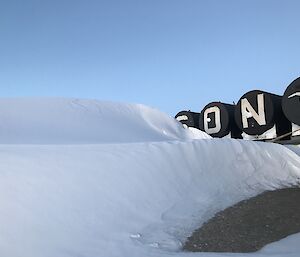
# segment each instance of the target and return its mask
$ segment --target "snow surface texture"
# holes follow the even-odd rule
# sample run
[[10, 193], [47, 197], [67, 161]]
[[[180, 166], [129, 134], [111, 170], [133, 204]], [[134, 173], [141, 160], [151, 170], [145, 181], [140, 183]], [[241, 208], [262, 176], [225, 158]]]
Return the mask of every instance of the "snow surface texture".
[[211, 139], [201, 132], [186, 130], [172, 118], [153, 109], [139, 105], [115, 104], [84, 100], [41, 100], [0, 100], [0, 117], [5, 119], [0, 127], [0, 221], [0, 256], [11, 257], [148, 257], [169, 256], [179, 257], [192, 256], [279, 256], [298, 257], [300, 249], [300, 235], [298, 234], [267, 246], [255, 254], [186, 253], [180, 250], [182, 242], [199, 226], [217, 212], [239, 201], [265, 191], [300, 183], [300, 159], [297, 148], [287, 148], [280, 145], [229, 139]]

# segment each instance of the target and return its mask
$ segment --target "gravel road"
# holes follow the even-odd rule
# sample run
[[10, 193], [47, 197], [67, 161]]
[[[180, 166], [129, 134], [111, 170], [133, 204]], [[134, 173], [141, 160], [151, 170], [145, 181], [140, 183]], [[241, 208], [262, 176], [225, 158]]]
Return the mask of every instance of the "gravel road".
[[218, 213], [211, 219], [194, 232], [188, 239], [184, 245], [183, 250], [197, 252], [253, 252], [272, 242], [277, 241], [289, 235], [300, 232], [300, 188], [288, 188], [279, 190], [265, 192], [257, 196], [238, 203]]

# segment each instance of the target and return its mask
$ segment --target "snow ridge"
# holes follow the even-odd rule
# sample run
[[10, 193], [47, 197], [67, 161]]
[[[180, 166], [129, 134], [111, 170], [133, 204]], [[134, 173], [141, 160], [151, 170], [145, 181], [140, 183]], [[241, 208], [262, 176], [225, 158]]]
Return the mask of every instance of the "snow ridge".
[[209, 136], [203, 132], [198, 131], [197, 135], [183, 128], [181, 124], [171, 117], [155, 109], [139, 104], [132, 104], [105, 102], [96, 100], [57, 98], [28, 98], [10, 99], [0, 99], [0, 143], [5, 144], [88, 144], [111, 143], [124, 143], [179, 140], [184, 140], [198, 138], [208, 138]]

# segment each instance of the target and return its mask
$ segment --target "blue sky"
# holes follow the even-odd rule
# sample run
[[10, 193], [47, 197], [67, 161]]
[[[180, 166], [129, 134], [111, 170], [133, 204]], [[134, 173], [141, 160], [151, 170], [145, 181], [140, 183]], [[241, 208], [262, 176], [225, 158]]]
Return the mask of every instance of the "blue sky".
[[39, 96], [54, 96], [87, 98], [147, 104], [173, 115], [184, 108], [199, 111], [211, 101], [236, 102], [246, 92], [253, 89], [260, 89], [281, 95], [290, 82], [300, 76], [300, 24], [299, 17], [300, 1], [256, 0], [217, 1], [213, 0], [97, 0], [53, 0], [49, 1], [35, 0], [17, 1], [0, 1], [0, 97]]

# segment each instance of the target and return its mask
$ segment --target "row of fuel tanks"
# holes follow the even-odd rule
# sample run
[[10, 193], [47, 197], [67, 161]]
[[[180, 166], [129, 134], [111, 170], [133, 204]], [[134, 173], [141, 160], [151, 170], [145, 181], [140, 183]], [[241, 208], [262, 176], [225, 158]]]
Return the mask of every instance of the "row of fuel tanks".
[[188, 111], [181, 111], [174, 117], [186, 127], [193, 127], [204, 131], [213, 137], [223, 138], [221, 137], [240, 138], [258, 140], [276, 140], [280, 141], [300, 138], [300, 78], [296, 78], [286, 89], [283, 96], [276, 95], [271, 93], [258, 90], [254, 90], [246, 93], [241, 97], [236, 105], [219, 102], [213, 102], [206, 105], [200, 113]]

